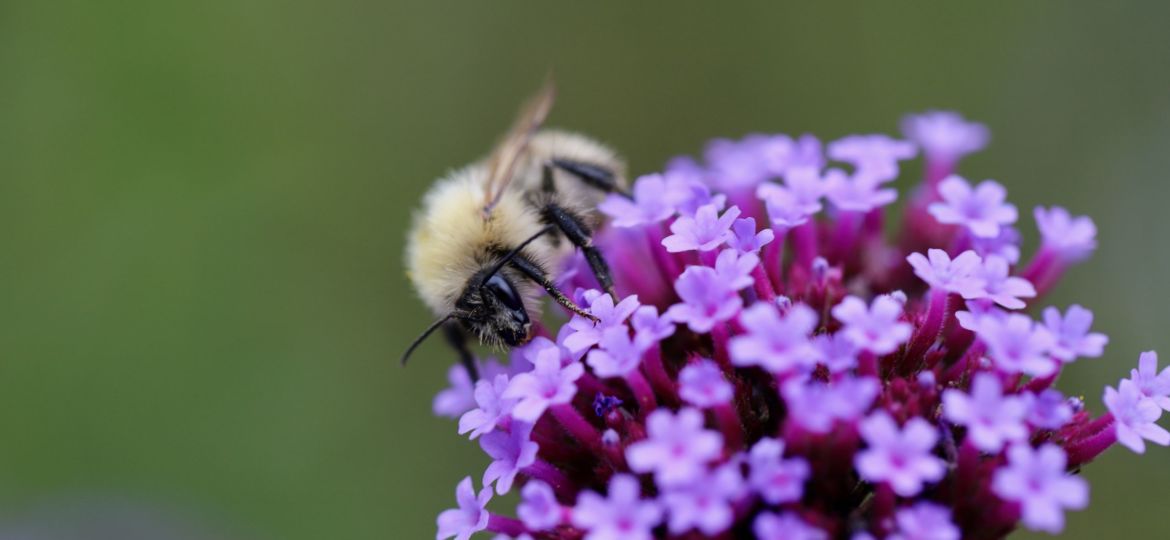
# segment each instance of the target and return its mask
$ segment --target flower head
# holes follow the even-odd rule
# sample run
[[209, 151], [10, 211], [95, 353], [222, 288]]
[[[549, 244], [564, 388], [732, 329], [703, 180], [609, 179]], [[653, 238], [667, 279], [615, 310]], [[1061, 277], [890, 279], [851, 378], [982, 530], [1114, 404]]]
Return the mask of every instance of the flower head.
[[1116, 422], [1116, 435], [1119, 442], [1139, 454], [1145, 453], [1144, 439], [1163, 446], [1170, 445], [1170, 432], [1155, 423], [1160, 417], [1163, 410], [1153, 401], [1146, 398], [1131, 380], [1121, 380], [1118, 389], [1106, 386], [1103, 401]]
[[697, 362], [688, 365], [679, 372], [679, 394], [682, 399], [693, 406], [701, 408], [708, 408], [728, 403], [734, 398], [734, 387], [724, 377], [722, 370], [712, 360], [702, 359]]
[[676, 280], [675, 289], [683, 303], [672, 306], [666, 312], [666, 316], [677, 322], [684, 323], [694, 332], [707, 332], [716, 324], [733, 318], [743, 305], [742, 299], [736, 294], [736, 290], [723, 281], [715, 270], [709, 267], [691, 266]]
[[493, 431], [480, 439], [481, 448], [494, 460], [485, 471], [483, 479], [484, 486], [496, 482], [496, 492], [501, 495], [508, 493], [519, 471], [534, 463], [539, 446], [530, 439], [532, 426], [523, 422], [513, 422], [510, 432]]
[[456, 492], [456, 500], [459, 508], [443, 511], [437, 518], [438, 529], [437, 540], [452, 538], [459, 540], [469, 540], [473, 534], [483, 530], [487, 527], [490, 515], [485, 509], [492, 496], [491, 489], [485, 487], [477, 496], [470, 477], [465, 477], [458, 485]]
[[620, 474], [614, 476], [609, 483], [608, 495], [604, 497], [592, 491], [586, 491], [581, 493], [572, 512], [572, 523], [587, 532], [585, 540], [648, 540], [652, 538], [651, 530], [661, 522], [663, 512], [657, 501], [641, 499], [641, 491], [637, 479], [630, 475]]
[[989, 138], [989, 131], [983, 124], [967, 121], [960, 114], [949, 111], [929, 111], [921, 114], [909, 115], [903, 119], [901, 126], [904, 135], [923, 149], [927, 159], [945, 163], [953, 163], [967, 155], [981, 150], [987, 145]]
[[665, 410], [657, 410], [647, 418], [647, 439], [633, 444], [626, 451], [626, 456], [632, 470], [636, 472], [653, 472], [659, 485], [674, 485], [686, 483], [701, 475], [707, 463], [715, 459], [721, 452], [723, 441], [719, 432], [703, 429], [703, 415], [696, 409], [684, 408], [677, 415]]
[[965, 251], [953, 259], [943, 250], [931, 249], [927, 251], [929, 258], [919, 253], [912, 253], [907, 258], [917, 276], [931, 286], [949, 292], [959, 294], [966, 298], [976, 298], [985, 294], [983, 281], [978, 275], [983, 265], [983, 259], [973, 251]]
[[664, 176], [660, 174], [650, 174], [639, 178], [634, 182], [632, 190], [632, 199], [618, 194], [610, 194], [598, 207], [601, 211], [612, 218], [612, 224], [617, 227], [633, 227], [648, 224], [659, 223], [674, 214], [675, 208], [663, 195], [667, 190], [667, 185]]
[[1013, 224], [1018, 216], [1015, 206], [1006, 202], [1006, 189], [1000, 184], [991, 180], [984, 181], [972, 188], [966, 180], [958, 176], [950, 176], [941, 182], [938, 189], [943, 201], [931, 204], [928, 211], [941, 223], [965, 226], [975, 237], [990, 238], [998, 236], [1001, 227]]
[[775, 373], [784, 372], [803, 367], [811, 368], [817, 354], [809, 339], [817, 323], [817, 315], [805, 305], [795, 305], [782, 316], [774, 305], [758, 303], [742, 313], [740, 322], [748, 332], [733, 338], [730, 342], [731, 359], [737, 365], [744, 366], [757, 365]]
[[898, 511], [895, 518], [896, 526], [896, 531], [889, 536], [890, 540], [959, 540], [962, 532], [952, 523], [951, 512], [948, 508], [928, 502], [922, 502]]
[[1017, 444], [1008, 449], [1008, 465], [997, 470], [992, 480], [992, 488], [995, 494], [1005, 500], [1016, 502], [1021, 506], [1023, 524], [1029, 528], [1055, 534], [1063, 530], [1065, 509], [1080, 510], [1088, 504], [1088, 487], [1084, 479], [1066, 473], [1066, 453], [1055, 445], [1047, 444], [1035, 449], [1025, 444]]
[[869, 307], [860, 298], [849, 296], [832, 309], [833, 316], [844, 324], [843, 335], [859, 348], [879, 355], [893, 352], [900, 345], [909, 339], [912, 329], [911, 324], [900, 321], [903, 310], [901, 303], [889, 296], [877, 296]]
[[904, 497], [911, 497], [919, 493], [925, 484], [937, 481], [942, 478], [946, 471], [944, 461], [932, 454], [938, 440], [938, 432], [927, 422], [920, 418], [911, 418], [903, 428], [899, 428], [894, 419], [884, 412], [879, 412], [872, 415], [860, 424], [860, 431], [869, 447], [857, 455], [856, 462], [857, 469], [863, 479], [873, 482], [887, 482], [895, 493]]
[[[953, 173], [960, 157], [987, 144], [986, 128], [950, 113], [926, 113], [904, 121], [907, 140], [871, 135], [845, 137], [828, 145], [829, 170], [818, 138], [759, 134], [711, 143], [703, 160], [673, 158], [663, 172], [638, 178], [629, 197], [611, 195], [599, 207], [610, 219], [593, 230], [592, 245], [610, 267], [618, 299], [597, 289], [585, 256], [578, 253], [560, 269], [554, 260], [535, 260], [592, 317], [556, 311], [535, 324], [531, 341], [512, 350], [505, 363], [474, 359], [481, 381], [457, 366], [432, 406], [437, 414], [460, 417], [459, 431], [476, 439], [490, 459], [478, 494], [468, 478], [457, 489], [458, 508], [440, 514], [439, 539], [488, 532], [500, 539], [581, 538], [592, 540], [735, 537], [800, 539], [911, 540], [1002, 537], [1018, 526], [1050, 532], [1062, 529], [1064, 512], [1087, 504], [1087, 487], [1077, 472], [1117, 442], [1141, 454], [1149, 443], [1170, 446], [1170, 433], [1157, 424], [1170, 405], [1170, 368], [1159, 370], [1155, 352], [1144, 353], [1129, 378], [1104, 390], [1103, 405], [1067, 396], [1053, 386], [1079, 358], [1102, 356], [1107, 337], [1092, 331], [1093, 313], [1076, 305], [1064, 310], [1029, 303], [1052, 288], [1068, 268], [1095, 249], [1095, 226], [1058, 208], [1036, 210], [1042, 239], [1021, 268], [1021, 237], [1003, 187], [991, 180], [973, 186]], [[923, 182], [906, 206], [906, 220], [889, 216], [901, 163], [921, 149], [925, 155]], [[506, 493], [521, 487], [516, 520], [484, 509], [493, 492]]]
[[949, 421], [968, 427], [968, 438], [978, 449], [992, 453], [998, 453], [1008, 441], [1021, 441], [1029, 434], [1024, 422], [1028, 405], [1023, 398], [1016, 396], [1005, 396], [998, 378], [991, 373], [980, 373], [975, 376], [969, 394], [955, 389], [949, 389], [943, 392], [943, 413]]
[[1055, 338], [1055, 343], [1051, 351], [1051, 355], [1065, 362], [1070, 362], [1079, 357], [1100, 357], [1109, 338], [1102, 333], [1090, 333], [1089, 330], [1093, 320], [1092, 312], [1078, 305], [1071, 305], [1063, 317], [1056, 307], [1048, 307], [1043, 312], [1043, 320], [1046, 328]]
[[663, 239], [661, 244], [670, 252], [699, 251], [709, 251], [717, 248], [723, 244], [734, 239], [734, 235], [731, 231], [731, 227], [740, 213], [739, 207], [731, 207], [720, 215], [716, 206], [712, 204], [699, 207], [693, 216], [682, 215], [670, 225], [670, 229], [673, 234]]
[[1054, 206], [1050, 208], [1036, 207], [1034, 211], [1034, 216], [1042, 237], [1043, 246], [1050, 249], [1061, 258], [1070, 262], [1076, 262], [1086, 257], [1096, 249], [1096, 227], [1091, 218], [1084, 216], [1073, 217], [1067, 210], [1061, 207]]

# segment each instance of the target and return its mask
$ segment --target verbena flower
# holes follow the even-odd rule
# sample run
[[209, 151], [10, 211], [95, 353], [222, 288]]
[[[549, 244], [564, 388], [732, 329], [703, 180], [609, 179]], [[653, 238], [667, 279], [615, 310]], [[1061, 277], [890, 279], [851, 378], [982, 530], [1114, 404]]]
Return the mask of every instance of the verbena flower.
[[[1086, 307], [1049, 308], [1037, 303], [1073, 265], [1096, 249], [1096, 225], [1057, 206], [1035, 209], [1037, 231], [1016, 229], [1017, 211], [1002, 185], [988, 180], [973, 186], [956, 174], [962, 157], [987, 145], [987, 129], [953, 113], [933, 112], [906, 118], [903, 140], [883, 135], [848, 136], [823, 146], [814, 136], [755, 135], [710, 143], [704, 158], [675, 158], [662, 173], [637, 178], [628, 197], [612, 194], [600, 208], [613, 219], [594, 238], [615, 274], [618, 301], [601, 292], [580, 256], [561, 273], [563, 288], [598, 319], [554, 315], [555, 327], [538, 326], [535, 339], [511, 351], [509, 365], [479, 361], [482, 379], [473, 383], [461, 366], [448, 372], [450, 387], [434, 398], [435, 414], [460, 418], [458, 432], [476, 438], [490, 459], [479, 493], [467, 477], [457, 487], [456, 508], [440, 514], [438, 538], [466, 538], [482, 530], [506, 537], [544, 540], [756, 537], [766, 539], [886, 538], [908, 540], [1004, 537], [1018, 526], [1050, 533], [1062, 531], [1066, 512], [1086, 507], [1089, 487], [1077, 472], [1116, 443], [1143, 454], [1148, 444], [1169, 445], [1170, 433], [1157, 424], [1170, 405], [1170, 368], [1159, 370], [1155, 352], [1143, 353], [1137, 367], [1094, 404], [1063, 395], [1053, 384], [1077, 359], [1103, 357], [1109, 338], [1091, 329], [1094, 314]], [[900, 229], [887, 231], [886, 206], [898, 197], [892, 186], [906, 160], [923, 156], [923, 182], [909, 197]], [[516, 519], [487, 511], [491, 496], [519, 491]], [[1035, 253], [1020, 253], [1026, 235], [1039, 242]]]

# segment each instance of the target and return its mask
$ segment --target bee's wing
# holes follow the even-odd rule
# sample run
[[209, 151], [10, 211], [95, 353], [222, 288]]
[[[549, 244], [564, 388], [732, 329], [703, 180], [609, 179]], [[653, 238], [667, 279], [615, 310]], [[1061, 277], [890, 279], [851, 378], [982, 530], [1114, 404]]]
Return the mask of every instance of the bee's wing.
[[550, 111], [555, 99], [555, 85], [550, 77], [538, 93], [529, 100], [521, 109], [513, 125], [493, 151], [488, 160], [488, 179], [485, 185], [485, 203], [483, 209], [484, 216], [488, 216], [513, 178], [516, 165], [527, 148], [532, 137], [542, 125]]

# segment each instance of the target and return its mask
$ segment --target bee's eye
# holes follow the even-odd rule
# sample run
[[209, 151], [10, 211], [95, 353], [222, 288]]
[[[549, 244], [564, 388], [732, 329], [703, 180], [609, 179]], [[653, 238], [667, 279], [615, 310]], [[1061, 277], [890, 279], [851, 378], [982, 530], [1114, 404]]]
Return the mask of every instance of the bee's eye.
[[522, 302], [513, 286], [504, 278], [496, 273], [485, 283], [484, 288], [489, 291], [506, 307], [514, 311], [523, 311], [524, 307]]

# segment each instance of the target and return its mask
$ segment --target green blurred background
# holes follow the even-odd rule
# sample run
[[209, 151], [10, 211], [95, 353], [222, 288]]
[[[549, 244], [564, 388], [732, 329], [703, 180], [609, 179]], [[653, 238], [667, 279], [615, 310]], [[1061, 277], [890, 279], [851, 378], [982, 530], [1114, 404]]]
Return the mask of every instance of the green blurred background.
[[[1077, 364], [1062, 384], [1100, 410], [1100, 388], [1127, 373], [1141, 349], [1160, 348], [1170, 356], [1169, 223], [1165, 218], [1170, 188], [1170, 43], [1168, 3], [1010, 2], [967, 6], [881, 2], [790, 7], [761, 2], [735, 7], [688, 3], [593, 6], [564, 2], [430, 2], [413, 5], [345, 0], [315, 4], [240, 0], [207, 2], [0, 2], [0, 482], [0, 533], [14, 528], [92, 531], [94, 514], [162, 522], [157, 538], [195, 530], [192, 537], [280, 539], [431, 538], [436, 512], [453, 504], [453, 485], [486, 462], [450, 421], [432, 418], [429, 405], [451, 359], [439, 343], [425, 346], [408, 370], [397, 366], [397, 355], [429, 318], [404, 281], [401, 250], [411, 207], [435, 177], [482, 154], [551, 67], [562, 90], [552, 123], [594, 134], [625, 152], [635, 173], [653, 171], [673, 154], [697, 152], [707, 138], [758, 131], [813, 132], [829, 138], [857, 131], [895, 131], [901, 114], [933, 107], [953, 108], [992, 126], [991, 149], [964, 164], [968, 176], [1002, 180], [1021, 209], [1054, 202], [1097, 219], [1101, 247], [1094, 259], [1073, 271], [1051, 300], [1061, 306], [1076, 301], [1096, 310], [1099, 328], [1113, 337], [1106, 358]], [[1094, 486], [1091, 509], [1070, 516], [1069, 538], [1155, 537], [1170, 499], [1170, 450], [1155, 448], [1142, 457], [1115, 448], [1086, 472]], [[1027, 210], [1021, 228], [1033, 246], [1036, 234]]]

